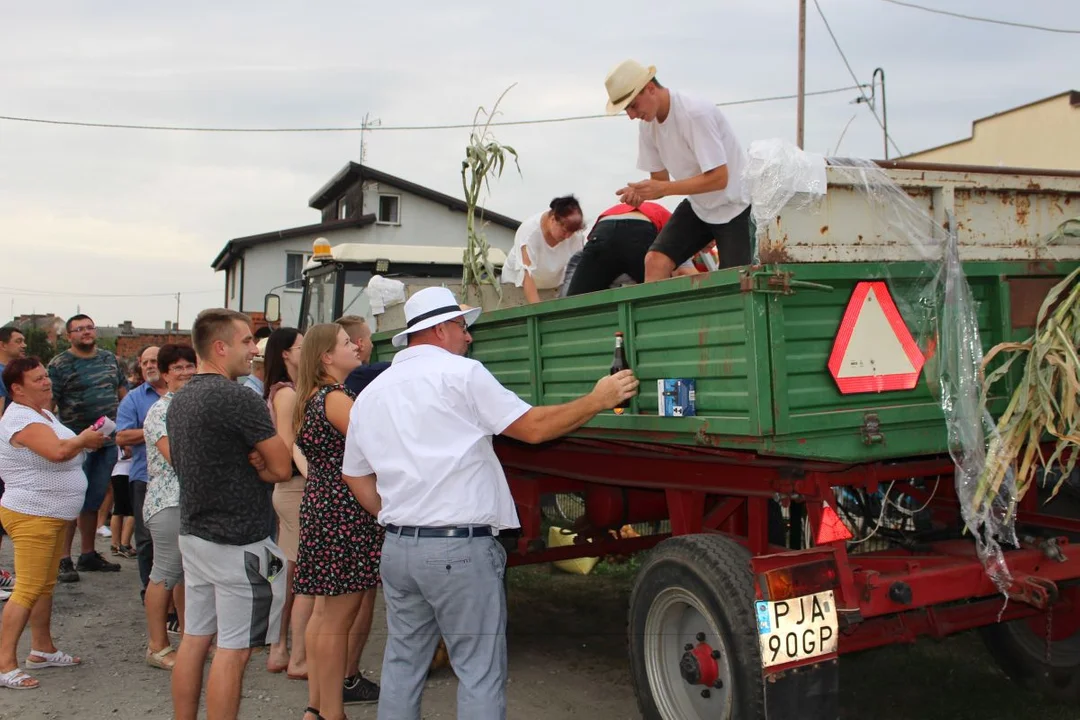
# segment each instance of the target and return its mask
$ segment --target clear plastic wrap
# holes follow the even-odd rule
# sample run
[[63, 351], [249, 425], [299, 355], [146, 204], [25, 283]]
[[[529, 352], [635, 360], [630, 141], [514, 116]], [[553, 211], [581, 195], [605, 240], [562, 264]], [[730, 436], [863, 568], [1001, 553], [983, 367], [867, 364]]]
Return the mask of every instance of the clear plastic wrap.
[[827, 187], [826, 164], [823, 156], [809, 153], [778, 139], [754, 141], [747, 150], [748, 160], [741, 183], [743, 201], [751, 204], [751, 214], [756, 225], [755, 262], [763, 255], [768, 258], [769, 248], [762, 245], [767, 241], [767, 229], [778, 217], [783, 209], [797, 209], [811, 207], [825, 195]]
[[830, 159], [829, 164], [862, 190], [873, 211], [898, 240], [914, 248], [922, 259], [915, 281], [906, 280], [901, 284], [888, 277], [890, 289], [928, 361], [924, 379], [940, 403], [946, 423], [950, 453], [955, 465], [955, 485], [965, 526], [974, 538], [978, 554], [992, 580], [1004, 592], [1012, 580], [1000, 546], [1017, 544], [1012, 510], [1016, 499], [1015, 479], [1010, 470], [994, 495], [980, 499], [977, 488], [987, 457], [987, 447], [996, 434], [995, 423], [981, 401], [981, 368], [983, 353], [974, 299], [960, 260], [953, 218], [949, 218], [946, 228], [937, 224], [878, 165], [866, 160]]
[[[864, 196], [870, 213], [884, 226], [888, 241], [909, 245], [920, 260], [905, 264], [903, 279], [891, 277], [889, 262], [875, 265], [875, 273], [883, 273], [894, 300], [927, 360], [922, 378], [941, 407], [945, 418], [950, 453], [955, 464], [955, 483], [964, 521], [989, 576], [1004, 593], [1012, 579], [1005, 563], [1001, 545], [1016, 545], [1013, 511], [1016, 498], [1016, 481], [1010, 470], [995, 494], [986, 498], [977, 493], [979, 479], [987, 460], [987, 447], [997, 434], [994, 421], [981, 402], [981, 366], [983, 355], [975, 303], [961, 263], [956, 235], [950, 231], [951, 220], [942, 228], [874, 162], [856, 159], [829, 158], [830, 178], [838, 183], [849, 183]], [[816, 158], [778, 140], [754, 144], [744, 181], [744, 197], [755, 205], [752, 212], [761, 240], [763, 228], [776, 220], [782, 209], [806, 207], [825, 193], [824, 183], [818, 188]], [[822, 159], [821, 177], [826, 176]]]

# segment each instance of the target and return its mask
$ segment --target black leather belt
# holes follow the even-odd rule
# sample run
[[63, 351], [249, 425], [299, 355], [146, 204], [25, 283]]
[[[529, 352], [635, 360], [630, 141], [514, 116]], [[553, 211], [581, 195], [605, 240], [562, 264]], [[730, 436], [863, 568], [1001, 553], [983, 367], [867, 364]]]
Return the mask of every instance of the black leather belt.
[[492, 528], [488, 526], [479, 526], [471, 527], [467, 526], [431, 527], [397, 526], [389, 523], [386, 527], [386, 532], [405, 537], [434, 538], [456, 538], [479, 537], [492, 537]]

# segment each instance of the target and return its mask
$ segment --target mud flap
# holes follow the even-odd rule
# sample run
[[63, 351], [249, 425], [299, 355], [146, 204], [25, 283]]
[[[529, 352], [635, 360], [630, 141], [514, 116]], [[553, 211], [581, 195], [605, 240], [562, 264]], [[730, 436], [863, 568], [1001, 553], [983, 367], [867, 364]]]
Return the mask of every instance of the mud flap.
[[766, 716], [767, 720], [839, 720], [839, 663], [837, 657], [817, 664], [794, 668], [774, 674], [767, 674], [764, 679]]

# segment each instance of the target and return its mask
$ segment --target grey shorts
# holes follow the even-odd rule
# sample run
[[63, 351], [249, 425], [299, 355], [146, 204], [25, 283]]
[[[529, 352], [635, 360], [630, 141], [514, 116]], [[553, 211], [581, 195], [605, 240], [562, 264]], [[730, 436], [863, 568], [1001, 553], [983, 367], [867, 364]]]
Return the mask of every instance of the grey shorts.
[[145, 521], [145, 526], [151, 536], [153, 549], [153, 563], [149, 578], [152, 583], [164, 583], [166, 588], [170, 590], [183, 579], [183, 564], [179, 547], [180, 509], [174, 506], [162, 509]]
[[185, 633], [198, 636], [217, 635], [216, 646], [225, 649], [248, 649], [278, 642], [286, 588], [285, 557], [280, 548], [268, 538], [252, 544], [238, 546], [213, 543], [193, 535], [179, 535], [179, 546], [183, 563], [185, 583]]

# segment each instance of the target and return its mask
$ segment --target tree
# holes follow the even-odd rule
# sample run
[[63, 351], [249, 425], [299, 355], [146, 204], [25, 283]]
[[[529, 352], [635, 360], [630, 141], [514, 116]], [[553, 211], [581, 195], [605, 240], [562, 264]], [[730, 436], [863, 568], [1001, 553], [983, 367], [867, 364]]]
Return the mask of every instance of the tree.
[[40, 328], [32, 327], [28, 327], [23, 330], [26, 341], [26, 352], [27, 356], [34, 356], [40, 359], [43, 363], [47, 364], [57, 352], [55, 348], [49, 341], [46, 331]]

